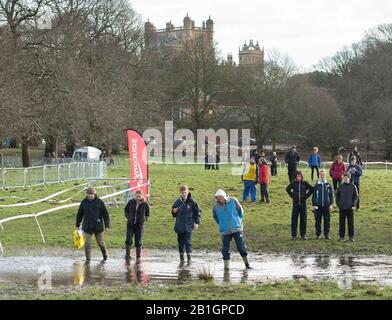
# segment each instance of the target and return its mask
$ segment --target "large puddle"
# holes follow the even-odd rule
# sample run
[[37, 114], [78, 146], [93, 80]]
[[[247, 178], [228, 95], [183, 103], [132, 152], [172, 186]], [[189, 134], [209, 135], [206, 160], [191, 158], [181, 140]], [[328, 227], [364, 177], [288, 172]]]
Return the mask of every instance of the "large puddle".
[[179, 257], [177, 251], [159, 250], [144, 250], [142, 262], [137, 265], [133, 259], [129, 267], [123, 262], [124, 251], [120, 250], [110, 251], [110, 258], [106, 263], [101, 263], [99, 253], [94, 251], [95, 257], [88, 267], [84, 263], [83, 251], [61, 250], [50, 249], [45, 251], [35, 252], [19, 252], [8, 256], [0, 257], [0, 283], [16, 285], [20, 289], [24, 287], [34, 288], [39, 287], [43, 279], [50, 279], [50, 286], [68, 286], [97, 284], [110, 286], [130, 283], [171, 285], [198, 279], [200, 274], [211, 274], [215, 282], [221, 283], [226, 282], [236, 283], [245, 282], [270, 282], [305, 278], [312, 280], [328, 280], [337, 281], [342, 287], [350, 287], [352, 282], [375, 283], [382, 285], [392, 285], [392, 257], [381, 255], [374, 256], [298, 255], [258, 254], [254, 253], [248, 255], [252, 269], [245, 270], [241, 257], [237, 254], [233, 253], [230, 272], [224, 272], [220, 253], [216, 252], [197, 251], [192, 253], [192, 265], [179, 267]]

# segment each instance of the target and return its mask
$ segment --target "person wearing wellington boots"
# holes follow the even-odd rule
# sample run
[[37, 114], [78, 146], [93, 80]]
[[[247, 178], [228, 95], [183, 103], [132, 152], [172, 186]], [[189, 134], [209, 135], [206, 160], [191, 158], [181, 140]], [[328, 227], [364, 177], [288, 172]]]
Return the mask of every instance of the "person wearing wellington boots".
[[192, 247], [191, 243], [192, 237], [192, 232], [197, 229], [200, 223], [201, 217], [201, 210], [197, 202], [193, 199], [189, 190], [188, 186], [182, 185], [180, 188], [180, 197], [173, 203], [171, 213], [172, 211], [172, 216], [176, 219], [175, 223], [174, 230], [177, 234], [178, 247], [180, 256], [180, 265], [184, 265], [184, 248], [187, 254], [187, 263], [190, 264], [191, 262], [191, 257]]
[[127, 219], [127, 224], [126, 239], [125, 243], [126, 247], [126, 253], [125, 257], [126, 263], [129, 263], [131, 259], [131, 249], [133, 238], [135, 239], [136, 255], [136, 261], [140, 262], [141, 255], [142, 239], [144, 231], [144, 222], [148, 220], [150, 216], [150, 209], [149, 205], [146, 201], [144, 193], [142, 190], [137, 190], [135, 193], [135, 198], [130, 200], [127, 204], [124, 210], [125, 216]]
[[103, 262], [108, 259], [106, 245], [104, 239], [104, 231], [110, 229], [110, 217], [103, 201], [97, 197], [96, 190], [90, 186], [86, 192], [87, 194], [86, 199], [82, 200], [77, 213], [76, 224], [76, 228], [79, 228], [82, 222], [82, 227], [85, 237], [85, 247], [86, 263], [91, 262], [91, 248], [92, 236], [94, 235], [103, 255]]

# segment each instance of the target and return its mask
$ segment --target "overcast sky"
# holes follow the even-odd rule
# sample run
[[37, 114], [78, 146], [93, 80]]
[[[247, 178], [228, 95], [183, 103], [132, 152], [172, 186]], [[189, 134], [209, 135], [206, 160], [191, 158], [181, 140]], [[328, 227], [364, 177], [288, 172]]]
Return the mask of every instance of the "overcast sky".
[[332, 55], [338, 50], [360, 40], [368, 29], [382, 23], [392, 23], [392, 0], [241, 0], [130, 0], [134, 8], [142, 17], [143, 21], [150, 20], [158, 29], [166, 27], [166, 22], [171, 20], [175, 26], [182, 26], [186, 12], [195, 22], [196, 26], [201, 26], [203, 21], [207, 20], [210, 14], [215, 24], [215, 40], [225, 58], [229, 52], [233, 53], [233, 58], [238, 62], [238, 48], [245, 42], [250, 40], [259, 41], [260, 45], [265, 47], [266, 54], [272, 50], [276, 50], [291, 57], [295, 63], [307, 70], [312, 70], [312, 66], [316, 64], [321, 58]]

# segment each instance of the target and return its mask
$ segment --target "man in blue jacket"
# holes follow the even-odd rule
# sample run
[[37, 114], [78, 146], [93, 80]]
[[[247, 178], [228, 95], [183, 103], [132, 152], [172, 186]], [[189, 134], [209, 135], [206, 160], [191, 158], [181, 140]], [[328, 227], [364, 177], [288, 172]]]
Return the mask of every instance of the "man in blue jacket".
[[308, 165], [311, 169], [311, 178], [313, 182], [314, 176], [314, 170], [316, 170], [317, 175], [317, 179], [319, 179], [319, 169], [321, 166], [321, 160], [320, 156], [318, 152], [318, 148], [317, 147], [313, 147], [313, 151], [309, 156], [308, 161]]
[[350, 163], [345, 171], [351, 173], [351, 178], [350, 182], [356, 186], [358, 195], [358, 200], [356, 204], [356, 209], [359, 210], [360, 204], [360, 196], [359, 198], [360, 190], [360, 178], [362, 175], [362, 170], [361, 166], [357, 164], [357, 160], [355, 156], [354, 156], [350, 159]]
[[224, 269], [229, 271], [230, 265], [230, 247], [231, 241], [234, 237], [238, 251], [242, 257], [246, 268], [250, 268], [247, 256], [247, 249], [245, 245], [243, 230], [243, 208], [235, 197], [228, 197], [223, 190], [220, 189], [216, 192], [215, 197], [216, 203], [213, 209], [213, 218], [219, 226], [219, 231], [222, 237], [223, 246], [222, 247], [222, 252], [224, 263]]
[[326, 173], [324, 170], [320, 170], [320, 178], [314, 187], [312, 198], [313, 209], [315, 216], [316, 238], [320, 240], [321, 230], [321, 226], [322, 218], [324, 221], [324, 234], [326, 241], [331, 239], [329, 234], [330, 230], [330, 213], [332, 208], [333, 200], [333, 190], [330, 184], [326, 178]]
[[178, 247], [180, 255], [180, 263], [183, 264], [184, 262], [184, 248], [187, 254], [187, 261], [189, 265], [191, 263], [191, 259], [192, 245], [191, 247], [192, 232], [197, 229], [200, 223], [201, 215], [201, 210], [199, 207], [197, 202], [192, 197], [188, 187], [185, 185], [180, 186], [180, 198], [175, 201], [172, 206], [172, 216], [176, 218], [174, 230], [177, 233]]

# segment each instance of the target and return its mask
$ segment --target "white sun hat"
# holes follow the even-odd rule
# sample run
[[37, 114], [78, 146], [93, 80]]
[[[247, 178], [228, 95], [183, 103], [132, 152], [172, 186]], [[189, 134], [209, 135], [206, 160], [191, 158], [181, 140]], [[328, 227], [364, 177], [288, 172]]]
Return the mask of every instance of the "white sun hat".
[[218, 189], [215, 195], [215, 197], [219, 196], [223, 196], [226, 201], [228, 199], [227, 195], [222, 189]]

